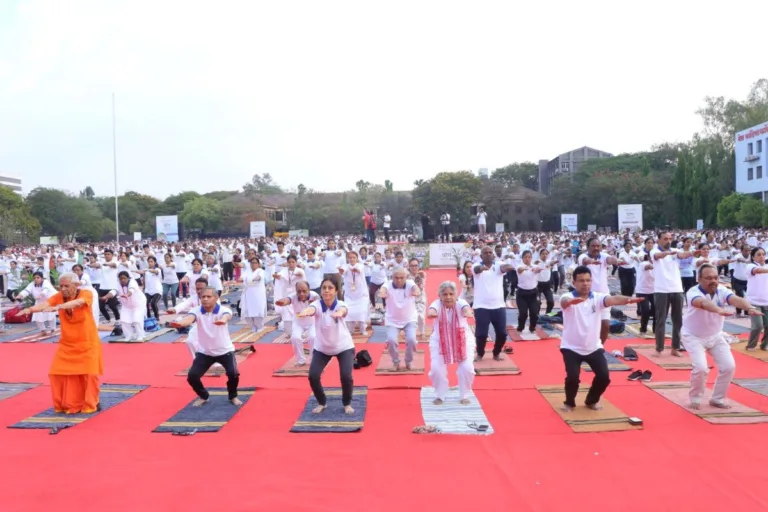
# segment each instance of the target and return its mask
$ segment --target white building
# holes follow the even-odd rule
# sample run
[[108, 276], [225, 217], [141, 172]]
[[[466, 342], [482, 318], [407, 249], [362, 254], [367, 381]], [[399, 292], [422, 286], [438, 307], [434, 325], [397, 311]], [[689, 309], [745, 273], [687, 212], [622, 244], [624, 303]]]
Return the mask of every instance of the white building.
[[14, 177], [5, 175], [0, 175], [0, 186], [5, 186], [10, 188], [19, 194], [23, 196], [22, 183], [22, 179]]
[[737, 133], [735, 137], [735, 175], [736, 191], [739, 193], [752, 195], [768, 203], [768, 121]]
[[488, 179], [489, 177], [489, 173], [487, 168], [480, 168], [478, 172], [478, 176], [483, 179]]

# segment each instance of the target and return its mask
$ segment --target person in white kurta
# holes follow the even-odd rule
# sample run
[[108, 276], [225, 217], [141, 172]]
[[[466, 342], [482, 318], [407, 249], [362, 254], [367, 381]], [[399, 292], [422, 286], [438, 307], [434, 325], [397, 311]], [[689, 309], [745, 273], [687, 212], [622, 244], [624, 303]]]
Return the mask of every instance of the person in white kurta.
[[261, 267], [260, 260], [254, 257], [250, 261], [247, 267], [242, 270], [241, 277], [244, 286], [240, 300], [240, 315], [247, 323], [251, 328], [253, 332], [257, 332], [263, 328], [264, 319], [267, 314], [267, 302], [265, 272]]
[[[98, 297], [98, 293], [92, 284], [89, 275], [84, 272], [83, 266], [79, 264], [75, 264], [72, 268], [72, 270], [80, 279], [78, 287], [79, 290], [86, 290], [90, 291], [93, 298]], [[91, 307], [96, 326], [98, 327], [100, 322], [100, 314], [98, 300], [93, 300]]]
[[429, 376], [435, 391], [435, 404], [442, 404], [449, 389], [448, 370], [447, 365], [457, 363], [456, 373], [459, 385], [460, 403], [469, 404], [468, 394], [472, 389], [475, 372], [473, 363], [475, 343], [474, 336], [466, 320], [473, 317], [472, 309], [464, 299], [457, 299], [456, 285], [449, 280], [440, 285], [438, 293], [440, 298], [430, 305], [427, 312], [428, 317], [434, 319], [433, 331], [429, 339], [430, 357], [430, 367]]
[[209, 275], [208, 281], [210, 286], [216, 289], [218, 296], [220, 297], [223, 291], [221, 266], [217, 263], [216, 263], [214, 255], [210, 254], [206, 257], [206, 264], [205, 268]]
[[302, 366], [306, 364], [306, 360], [303, 346], [305, 341], [309, 344], [310, 358], [311, 361], [314, 348], [314, 341], [316, 336], [315, 323], [313, 318], [309, 317], [302, 317], [298, 315], [313, 303], [318, 301], [320, 297], [316, 292], [310, 291], [309, 284], [305, 281], [301, 281], [295, 284], [295, 292], [280, 301], [282, 307], [288, 307], [293, 309], [296, 318], [292, 325], [292, 330], [290, 339], [294, 352], [294, 356], [296, 361], [295, 366]]
[[127, 271], [121, 271], [118, 275], [120, 285], [117, 291], [118, 297], [122, 305], [120, 322], [122, 322], [125, 338], [131, 341], [139, 341], [143, 339], [145, 335], [144, 326], [144, 321], [146, 317], [146, 297], [139, 287], [136, 281], [132, 279]]
[[728, 342], [723, 334], [724, 316], [733, 316], [733, 312], [725, 307], [730, 306], [746, 311], [751, 315], [757, 316], [762, 315], [761, 311], [752, 307], [748, 301], [735, 295], [731, 290], [719, 284], [717, 268], [709, 264], [705, 264], [699, 267], [698, 278], [699, 285], [692, 288], [686, 293], [687, 307], [683, 316], [681, 335], [685, 347], [689, 354], [693, 368], [690, 379], [690, 408], [699, 410], [701, 401], [705, 393], [707, 376], [709, 372], [706, 351], [710, 354], [718, 369], [709, 405], [726, 409], [731, 407], [725, 401], [727, 390], [735, 373], [735, 362]]
[[314, 395], [319, 405], [311, 411], [316, 414], [320, 413], [326, 408], [327, 400], [321, 381], [323, 371], [332, 358], [336, 357], [339, 364], [340, 378], [342, 389], [342, 402], [346, 414], [353, 414], [354, 410], [351, 405], [354, 387], [352, 375], [355, 357], [355, 350], [354, 343], [344, 320], [347, 313], [346, 305], [338, 299], [338, 288], [334, 277], [325, 277], [321, 286], [321, 300], [317, 301], [301, 312], [298, 317], [313, 317], [315, 324], [316, 333], [315, 344], [309, 371], [309, 382]]
[[347, 326], [350, 332], [353, 334], [358, 327], [361, 334], [365, 334], [367, 325], [369, 320], [369, 305], [368, 288], [365, 279], [365, 269], [363, 264], [358, 261], [358, 256], [356, 252], [348, 252], [347, 255], [348, 264], [342, 266], [338, 269], [343, 278], [344, 300], [348, 310], [346, 318]]
[[[48, 299], [57, 293], [55, 289], [50, 282], [44, 279], [42, 272], [35, 272], [33, 276], [33, 281], [20, 293], [15, 297], [18, 301], [30, 296], [35, 300], [35, 305], [46, 304]], [[32, 317], [32, 321], [36, 323], [37, 327], [41, 332], [41, 334], [52, 334], [56, 327], [56, 312], [51, 312], [47, 313], [43, 312], [35, 312]]]
[[[281, 299], [285, 298], [291, 293], [295, 286], [296, 282], [301, 281], [306, 279], [303, 269], [297, 268], [297, 260], [295, 256], [289, 255], [286, 260], [287, 266], [276, 272], [273, 276], [275, 280], [274, 287], [274, 299], [276, 303]], [[284, 332], [290, 333], [292, 329], [292, 323], [294, 316], [292, 308], [287, 308], [276, 306], [276, 310], [281, 316], [283, 324], [282, 327]]]
[[408, 280], [406, 270], [402, 268], [396, 268], [392, 274], [392, 280], [383, 285], [378, 292], [380, 297], [386, 300], [385, 322], [387, 333], [387, 346], [395, 371], [400, 369], [400, 358], [398, 348], [398, 340], [399, 332], [403, 331], [405, 335], [406, 348], [405, 357], [406, 369], [411, 369], [411, 363], [413, 359], [413, 353], [416, 348], [416, 329], [417, 321], [416, 298], [421, 294], [421, 290], [412, 280]]

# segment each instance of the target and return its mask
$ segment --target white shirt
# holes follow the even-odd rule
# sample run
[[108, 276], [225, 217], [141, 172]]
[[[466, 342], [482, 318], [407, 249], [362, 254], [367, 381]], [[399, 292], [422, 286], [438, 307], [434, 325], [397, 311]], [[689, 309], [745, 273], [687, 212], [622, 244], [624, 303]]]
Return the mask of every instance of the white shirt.
[[681, 333], [684, 336], [688, 335], [700, 338], [709, 338], [722, 332], [724, 324], [724, 317], [718, 314], [712, 313], [693, 306], [694, 299], [701, 298], [715, 302], [719, 307], [723, 307], [727, 305], [728, 298], [733, 295], [732, 291], [719, 284], [714, 296], [709, 295], [703, 291], [700, 285], [695, 286], [688, 290], [687, 295], [687, 306], [684, 312]]
[[156, 274], [152, 273], [148, 268], [144, 275], [144, 283], [145, 281], [144, 291], [147, 295], [162, 294], [162, 280], [160, 268], [156, 267], [154, 268], [159, 272]]
[[333, 251], [324, 251], [324, 267], [323, 271], [327, 274], [339, 274], [339, 268], [346, 263], [345, 251], [337, 249]]
[[[587, 265], [587, 268], [591, 271], [592, 279], [592, 291], [606, 294], [610, 293], [608, 285], [608, 261], [609, 255], [604, 252], [600, 252], [597, 257], [598, 263]], [[578, 265], [584, 265], [583, 261], [587, 258], [594, 259], [586, 253], [580, 256], [578, 260]]]
[[331, 307], [323, 311], [325, 306], [321, 299], [311, 305], [316, 311], [313, 316], [315, 321], [316, 335], [314, 345], [314, 349], [325, 355], [330, 356], [337, 355], [347, 350], [354, 349], [354, 343], [343, 318], [332, 318], [331, 314], [347, 306], [341, 301], [335, 301]]
[[[563, 331], [560, 348], [567, 349], [582, 355], [588, 355], [603, 347], [600, 337], [602, 311], [607, 308], [605, 301], [610, 295], [598, 292], [590, 292], [588, 300], [579, 304], [573, 305], [563, 309]], [[564, 299], [571, 299], [575, 297], [573, 293], [566, 293], [561, 298], [561, 308]]]
[[203, 354], [214, 357], [223, 355], [230, 352], [234, 352], [235, 348], [231, 340], [228, 325], [215, 325], [213, 322], [227, 314], [231, 316], [232, 313], [230, 309], [218, 304], [214, 307], [213, 312], [205, 312], [202, 307], [192, 309], [189, 313], [195, 315], [195, 322], [197, 326], [197, 351]]
[[[538, 274], [534, 273], [532, 270], [535, 266], [528, 266], [520, 265], [516, 270], [518, 277], [518, 289], [523, 290], [532, 290], [537, 289], [538, 283]], [[522, 268], [524, 270], [521, 272], [517, 272]]]
[[316, 259], [311, 261], [307, 260], [304, 264], [304, 270], [310, 290], [320, 288], [323, 277], [323, 262]]
[[490, 269], [485, 269], [480, 274], [474, 273], [474, 300], [473, 307], [476, 309], [498, 309], [507, 307], [504, 299], [503, 278], [504, 274], [501, 269], [501, 265], [495, 262]]
[[485, 212], [481, 212], [477, 214], [477, 221], [478, 225], [486, 225], [486, 219], [487, 215]]
[[768, 274], [764, 273], [753, 273], [753, 270], [759, 268], [764, 269], [768, 269], [768, 265], [759, 266], [753, 263], [751, 263], [746, 266], [747, 278], [747, 286], [746, 297], [752, 305], [759, 306], [768, 306]]
[[387, 276], [387, 271], [386, 266], [384, 262], [380, 264], [375, 263], [371, 264], [371, 283], [375, 285], [382, 285], [386, 282]]
[[638, 269], [637, 282], [636, 288], [635, 290], [636, 294], [654, 294], [654, 275], [651, 263], [647, 261], [641, 263]]
[[655, 259], [655, 254], [662, 252], [668, 252], [660, 250], [658, 245], [650, 251], [649, 256], [654, 268], [654, 293], [682, 293], [683, 290], [681, 277], [677, 259], [677, 250], [671, 248], [670, 251], [674, 253], [661, 259]]
[[383, 220], [383, 227], [386, 228], [390, 228], [391, 218], [391, 216], [389, 215], [384, 215]]
[[385, 325], [395, 327], [399, 329], [405, 328], [410, 323], [417, 322], [416, 297], [414, 297], [412, 291], [415, 284], [414, 280], [407, 279], [404, 288], [395, 288], [393, 282], [389, 281], [384, 286], [387, 292], [386, 303]]

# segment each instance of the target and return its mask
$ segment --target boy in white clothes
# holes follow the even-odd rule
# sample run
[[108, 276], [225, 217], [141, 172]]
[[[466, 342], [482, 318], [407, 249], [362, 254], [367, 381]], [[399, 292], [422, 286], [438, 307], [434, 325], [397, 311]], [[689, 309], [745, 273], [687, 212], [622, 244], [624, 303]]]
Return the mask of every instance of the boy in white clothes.
[[237, 390], [239, 379], [234, 346], [231, 340], [227, 325], [232, 317], [231, 310], [218, 304], [218, 294], [215, 288], [205, 286], [200, 295], [201, 307], [193, 309], [186, 317], [170, 324], [175, 328], [197, 325], [198, 329], [197, 352], [193, 363], [188, 373], [187, 381], [199, 397], [192, 405], [196, 407], [204, 405], [209, 400], [209, 393], [203, 385], [201, 380], [203, 376], [214, 363], [219, 363], [224, 367], [227, 377], [227, 388], [229, 401], [236, 406], [243, 405], [239, 399]]
[[683, 317], [681, 333], [684, 345], [689, 354], [693, 368], [691, 373], [690, 392], [690, 408], [699, 410], [701, 400], [705, 393], [707, 376], [709, 372], [706, 353], [709, 352], [718, 368], [718, 373], [709, 404], [714, 407], [726, 409], [731, 407], [725, 401], [726, 393], [735, 372], [735, 362], [728, 342], [723, 335], [724, 316], [733, 316], [732, 310], [725, 309], [726, 304], [741, 309], [754, 316], [762, 316], [760, 309], [754, 309], [748, 301], [735, 295], [732, 291], [719, 284], [717, 268], [710, 264], [704, 264], [699, 269], [699, 285], [691, 288], [686, 295], [688, 305]]
[[308, 343], [310, 352], [310, 360], [314, 349], [315, 331], [314, 319], [310, 317], [298, 317], [298, 314], [320, 298], [316, 292], [310, 290], [307, 281], [298, 281], [295, 286], [295, 293], [291, 294], [287, 297], [279, 300], [275, 304], [279, 306], [292, 308], [296, 319], [292, 324], [291, 341], [293, 348], [296, 361], [295, 366], [303, 366], [307, 363], [304, 354], [303, 344], [305, 339]]

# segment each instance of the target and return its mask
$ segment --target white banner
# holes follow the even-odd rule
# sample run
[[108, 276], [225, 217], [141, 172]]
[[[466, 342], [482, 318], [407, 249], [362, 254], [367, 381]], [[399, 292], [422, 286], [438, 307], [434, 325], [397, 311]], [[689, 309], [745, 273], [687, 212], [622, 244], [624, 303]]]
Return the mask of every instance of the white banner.
[[574, 232], [578, 231], [578, 214], [561, 214], [561, 230]]
[[251, 221], [250, 224], [250, 238], [255, 238], [266, 237], [266, 225], [265, 221]]
[[593, 232], [597, 231], [597, 226], [594, 224], [589, 224], [587, 227], [587, 231], [589, 232]]
[[470, 259], [470, 249], [466, 247], [464, 243], [449, 243], [445, 244], [429, 244], [430, 267], [454, 267], [461, 266], [466, 260]]
[[133, 235], [133, 239], [135, 242], [142, 241], [141, 232], [134, 232]]
[[495, 232], [498, 233], [504, 233], [505, 229], [505, 227], [504, 223], [496, 223], [495, 228]]
[[619, 231], [629, 228], [631, 230], [643, 230], [643, 208], [642, 204], [618, 204], [618, 227]]
[[178, 218], [176, 215], [171, 216], [156, 216], [156, 232], [157, 240], [164, 242], [166, 241], [171, 242], [175, 242], [179, 241]]
[[289, 236], [292, 237], [305, 237], [305, 238], [309, 236], [309, 231], [305, 229], [298, 229], [296, 230], [289, 230]]
[[698, 219], [697, 222], [696, 229], [699, 230], [699, 231], [704, 229], [704, 224], [703, 219]]
[[43, 245], [58, 245], [58, 237], [56, 236], [41, 236], [40, 239], [40, 244]]

